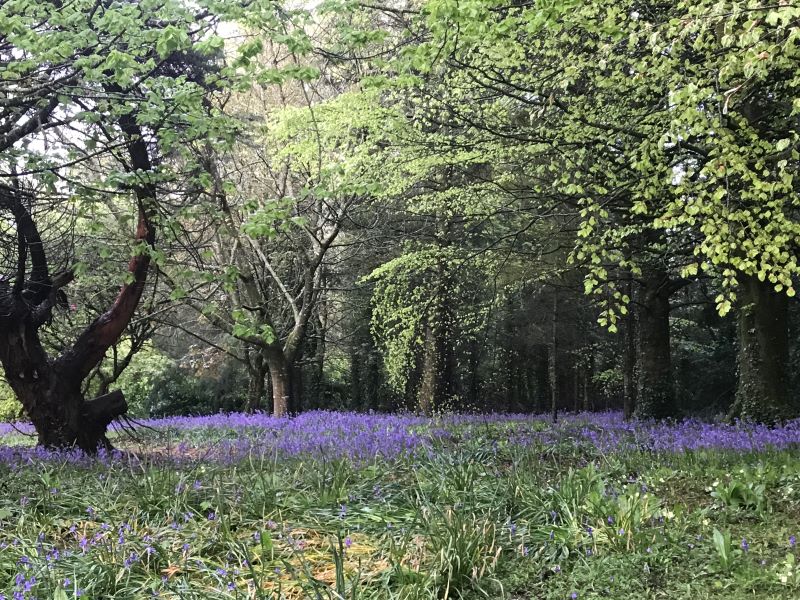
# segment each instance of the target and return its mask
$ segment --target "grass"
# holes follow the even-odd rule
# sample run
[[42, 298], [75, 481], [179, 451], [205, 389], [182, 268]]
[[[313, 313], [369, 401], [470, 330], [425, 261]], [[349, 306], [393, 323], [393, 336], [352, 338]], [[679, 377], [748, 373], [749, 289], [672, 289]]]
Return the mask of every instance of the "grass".
[[[413, 422], [425, 445], [390, 457], [356, 458], [332, 451], [255, 453], [224, 461], [202, 449], [267, 434], [257, 427], [197, 427], [142, 430], [142, 445], [119, 439], [133, 454], [100, 461], [78, 461], [66, 456], [7, 458], [0, 465], [0, 593], [9, 599], [121, 598], [330, 599], [540, 598], [544, 599], [637, 598], [800, 598], [800, 570], [793, 536], [800, 532], [800, 453], [794, 444], [752, 452], [707, 448], [678, 452], [616, 450], [591, 444], [574, 433], [578, 425], [601, 429], [608, 423], [579, 418], [554, 430], [541, 420]], [[321, 429], [316, 435], [347, 445], [347, 432]], [[518, 438], [524, 428], [547, 436]]]

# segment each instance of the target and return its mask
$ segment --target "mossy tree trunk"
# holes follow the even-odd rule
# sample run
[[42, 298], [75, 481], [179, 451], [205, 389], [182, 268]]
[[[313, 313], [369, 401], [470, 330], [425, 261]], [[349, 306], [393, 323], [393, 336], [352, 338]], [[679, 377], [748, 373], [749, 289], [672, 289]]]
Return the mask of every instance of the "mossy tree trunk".
[[737, 363], [738, 369], [738, 383], [732, 416], [763, 423], [775, 424], [798, 416], [798, 406], [791, 398], [787, 388], [788, 380], [787, 368], [789, 352], [788, 325], [788, 298], [785, 294], [776, 292], [770, 282], [762, 282], [752, 276], [743, 276], [740, 282], [738, 324], [739, 347]]

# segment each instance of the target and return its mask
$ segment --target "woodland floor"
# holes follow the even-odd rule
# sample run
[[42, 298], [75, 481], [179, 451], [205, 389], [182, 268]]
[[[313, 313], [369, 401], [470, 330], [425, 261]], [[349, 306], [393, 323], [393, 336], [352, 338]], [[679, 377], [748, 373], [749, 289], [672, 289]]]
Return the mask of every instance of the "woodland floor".
[[555, 427], [540, 417], [448, 417], [432, 420], [417, 417], [311, 413], [291, 420], [239, 415], [148, 421], [135, 441], [118, 432], [114, 440], [126, 453], [92, 459], [77, 454], [49, 453], [32, 448], [22, 431], [0, 425], [0, 597], [19, 599], [111, 598], [363, 598], [511, 598], [515, 599], [628, 598], [800, 598], [800, 571], [794, 536], [800, 534], [800, 423], [777, 430], [687, 422], [679, 425], [627, 424], [616, 414], [566, 416]]

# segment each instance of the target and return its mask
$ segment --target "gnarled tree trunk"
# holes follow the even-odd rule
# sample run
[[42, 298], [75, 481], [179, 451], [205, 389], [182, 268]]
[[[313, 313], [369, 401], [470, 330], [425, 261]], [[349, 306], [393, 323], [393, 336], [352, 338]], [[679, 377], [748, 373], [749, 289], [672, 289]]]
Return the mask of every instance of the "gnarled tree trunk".
[[86, 451], [93, 452], [100, 446], [109, 447], [105, 434], [108, 424], [115, 418], [124, 413], [127, 407], [121, 393], [117, 391], [86, 403], [81, 391], [82, 380], [70, 371], [65, 371], [56, 364], [49, 360], [42, 346], [35, 326], [23, 322], [0, 332], [0, 362], [3, 366], [7, 380], [38, 433], [38, 442], [43, 446], [57, 448], [76, 446]]
[[[105, 434], [109, 422], [128, 411], [122, 392], [114, 392], [86, 402], [80, 385], [104, 357], [108, 349], [117, 342], [131, 319], [141, 298], [150, 262], [149, 251], [138, 252], [130, 261], [128, 267], [129, 281], [123, 285], [111, 307], [92, 322], [58, 358], [49, 358], [40, 341], [39, 329], [50, 321], [54, 307], [65, 300], [61, 289], [73, 280], [73, 272], [61, 273], [52, 278], [41, 236], [26, 206], [32, 199], [18, 189], [0, 185], [0, 212], [10, 212], [16, 225], [18, 241], [18, 269], [13, 287], [6, 282], [0, 282], [0, 360], [8, 382], [36, 429], [40, 445], [56, 448], [77, 447], [88, 452], [96, 452], [98, 448], [110, 446]], [[156, 240], [151, 218], [155, 211], [155, 189], [151, 182], [143, 181], [132, 188], [137, 201], [138, 217], [135, 242], [149, 248]], [[120, 127], [127, 136], [130, 167], [146, 177], [152, 169], [147, 147], [133, 116], [127, 115], [120, 118]]]

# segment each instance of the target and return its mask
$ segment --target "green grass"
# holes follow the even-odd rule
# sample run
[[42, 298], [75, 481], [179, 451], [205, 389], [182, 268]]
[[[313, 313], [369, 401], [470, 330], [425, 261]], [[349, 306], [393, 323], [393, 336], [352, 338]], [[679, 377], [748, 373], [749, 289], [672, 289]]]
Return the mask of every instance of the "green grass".
[[0, 590], [9, 600], [16, 591], [20, 598], [230, 598], [414, 599], [437, 598], [584, 599], [594, 598], [781, 599], [800, 597], [800, 575], [790, 537], [800, 532], [800, 453], [793, 451], [741, 454], [708, 450], [682, 454], [602, 455], [566, 440], [556, 446], [492, 447], [491, 441], [504, 425], [491, 425], [479, 436], [465, 437], [422, 458], [354, 465], [346, 460], [284, 459], [248, 461], [232, 466], [198, 462], [178, 468], [164, 464], [121, 460], [108, 466], [79, 467], [55, 460], [21, 467], [0, 466]]

